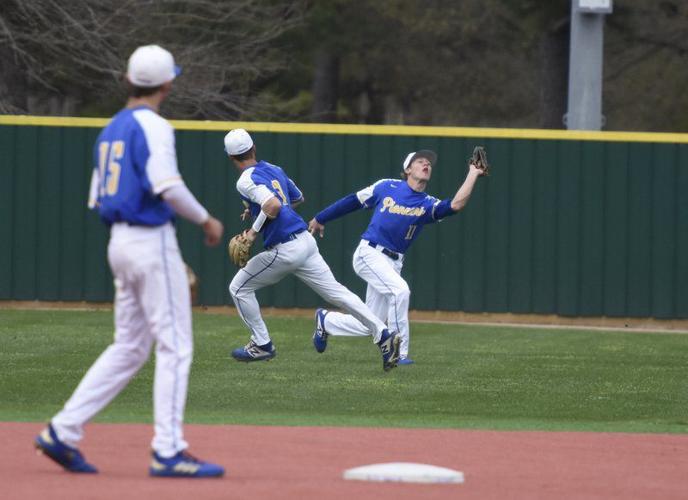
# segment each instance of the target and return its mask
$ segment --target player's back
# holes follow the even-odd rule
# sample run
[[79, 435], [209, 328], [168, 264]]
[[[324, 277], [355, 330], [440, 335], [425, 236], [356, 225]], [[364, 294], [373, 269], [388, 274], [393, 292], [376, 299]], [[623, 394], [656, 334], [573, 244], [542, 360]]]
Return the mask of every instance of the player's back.
[[245, 195], [256, 186], [261, 185], [267, 187], [280, 202], [282, 206], [277, 217], [266, 224], [263, 233], [265, 247], [270, 247], [290, 240], [294, 235], [307, 229], [307, 225], [301, 216], [290, 205], [302, 199], [302, 193], [295, 184], [287, 175], [282, 168], [264, 161], [260, 161], [244, 171], [237, 183], [237, 187], [244, 200], [250, 203], [251, 214], [256, 217], [261, 207]]
[[[95, 146], [95, 160], [99, 170], [99, 182], [97, 204], [102, 220], [108, 224], [119, 222], [127, 222], [133, 225], [155, 226], [163, 224], [173, 219], [174, 211], [157, 195], [164, 187], [164, 182], [172, 183], [181, 182], [177, 169], [173, 130], [170, 124], [156, 113], [147, 107], [138, 107], [130, 109], [126, 108], [117, 113], [100, 134]], [[164, 177], [169, 177], [169, 181], [160, 181]]]

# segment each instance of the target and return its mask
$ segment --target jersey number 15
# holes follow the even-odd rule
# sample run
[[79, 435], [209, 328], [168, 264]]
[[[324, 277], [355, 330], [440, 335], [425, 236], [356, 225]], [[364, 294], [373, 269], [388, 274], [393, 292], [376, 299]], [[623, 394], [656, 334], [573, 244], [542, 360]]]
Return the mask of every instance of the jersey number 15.
[[121, 166], [118, 161], [124, 156], [125, 146], [124, 141], [114, 141], [112, 143], [105, 141], [99, 144], [99, 169], [100, 187], [99, 194], [101, 197], [106, 195], [110, 196], [114, 196], [118, 190], [121, 171]]

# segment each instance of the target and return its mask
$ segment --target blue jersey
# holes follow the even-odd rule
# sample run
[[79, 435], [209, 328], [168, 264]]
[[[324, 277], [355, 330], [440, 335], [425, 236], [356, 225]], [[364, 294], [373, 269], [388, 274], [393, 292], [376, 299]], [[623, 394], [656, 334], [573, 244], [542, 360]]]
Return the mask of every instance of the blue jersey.
[[374, 210], [371, 221], [362, 238], [393, 251], [403, 254], [420, 233], [424, 225], [432, 223], [455, 213], [451, 206], [451, 199], [440, 200], [424, 193], [412, 190], [406, 181], [383, 179], [370, 186], [343, 198], [322, 210], [314, 217], [318, 222], [323, 224], [363, 207]]
[[126, 222], [133, 225], [155, 226], [164, 224], [174, 218], [174, 210], [159, 196], [166, 188], [184, 183], [178, 170], [173, 127], [169, 123], [148, 107], [142, 106], [137, 108], [121, 110], [99, 134], [94, 151], [95, 166], [91, 183], [89, 206], [98, 209], [102, 220], [109, 225], [118, 222]]
[[448, 215], [455, 213], [451, 209], [447, 210], [450, 200], [442, 202], [438, 199], [423, 192], [413, 191], [406, 181], [385, 179], [355, 193], [363, 207], [373, 209], [373, 214], [369, 225], [361, 237], [399, 253], [405, 253], [410, 245], [419, 235], [425, 225], [433, 223]]
[[264, 161], [260, 162], [244, 170], [236, 185], [238, 192], [254, 217], [258, 215], [263, 204], [272, 197], [276, 197], [280, 202], [282, 207], [277, 217], [272, 220], [268, 219], [263, 226], [262, 231], [265, 248], [289, 241], [294, 235], [307, 229], [307, 225], [298, 213], [292, 208], [291, 204], [301, 200], [303, 196], [300, 190], [281, 168]]

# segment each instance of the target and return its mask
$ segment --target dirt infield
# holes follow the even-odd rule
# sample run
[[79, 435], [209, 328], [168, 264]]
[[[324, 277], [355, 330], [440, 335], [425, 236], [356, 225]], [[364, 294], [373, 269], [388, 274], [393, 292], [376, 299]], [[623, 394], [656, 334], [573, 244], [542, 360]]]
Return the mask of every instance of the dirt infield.
[[[0, 481], [3, 491], [2, 498], [28, 500], [49, 498], [56, 500], [78, 498], [139, 500], [152, 498], [213, 499], [396, 499], [502, 499], [506, 498], [665, 499], [687, 498], [688, 485], [688, 435], [469, 431], [455, 430], [298, 427], [209, 426], [187, 425], [186, 430], [192, 453], [224, 465], [229, 473], [222, 479], [156, 479], [147, 477], [148, 449], [152, 428], [146, 425], [92, 424], [88, 428], [83, 450], [89, 460], [99, 467], [100, 474], [93, 476], [72, 475], [63, 471], [47, 459], [34, 453], [32, 442], [42, 425], [34, 423], [0, 423], [0, 438], [5, 447], [0, 457]], [[342, 480], [342, 471], [352, 467], [379, 462], [421, 462], [464, 471], [465, 484], [416, 485], [393, 483], [373, 483]]]

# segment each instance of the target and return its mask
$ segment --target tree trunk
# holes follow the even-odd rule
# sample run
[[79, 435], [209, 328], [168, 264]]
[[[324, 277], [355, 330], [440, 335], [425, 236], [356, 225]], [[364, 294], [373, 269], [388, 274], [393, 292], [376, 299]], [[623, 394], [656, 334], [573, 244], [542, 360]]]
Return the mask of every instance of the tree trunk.
[[336, 114], [338, 99], [339, 67], [340, 63], [339, 58], [330, 51], [325, 49], [318, 51], [315, 57], [315, 65], [312, 88], [313, 100], [311, 113], [313, 121], [320, 122], [335, 122], [337, 118]]
[[563, 117], [566, 112], [568, 85], [568, 73], [570, 34], [570, 27], [569, 18], [558, 21], [543, 32], [539, 47], [541, 59], [539, 107], [539, 126], [543, 128], [560, 129], [564, 128]]
[[0, 113], [26, 113], [26, 82], [22, 71], [14, 62], [13, 55], [6, 49], [0, 47]]

